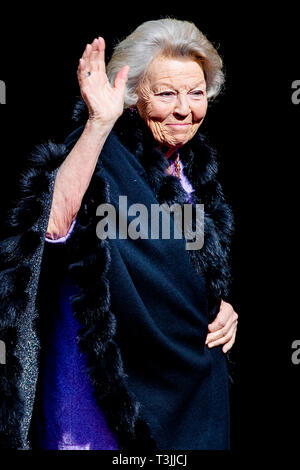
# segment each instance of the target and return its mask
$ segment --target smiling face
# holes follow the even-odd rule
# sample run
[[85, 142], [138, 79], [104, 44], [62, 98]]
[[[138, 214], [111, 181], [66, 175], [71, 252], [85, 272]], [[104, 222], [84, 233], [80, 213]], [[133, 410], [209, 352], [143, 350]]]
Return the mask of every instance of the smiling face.
[[149, 65], [146, 76], [140, 85], [137, 91], [138, 97], [137, 108], [140, 115], [145, 121], [151, 130], [154, 137], [160, 144], [165, 145], [171, 149], [174, 149], [183, 145], [195, 135], [205, 116], [207, 108], [206, 86], [204, 73], [200, 63], [192, 58], [170, 58], [162, 56], [158, 56]]

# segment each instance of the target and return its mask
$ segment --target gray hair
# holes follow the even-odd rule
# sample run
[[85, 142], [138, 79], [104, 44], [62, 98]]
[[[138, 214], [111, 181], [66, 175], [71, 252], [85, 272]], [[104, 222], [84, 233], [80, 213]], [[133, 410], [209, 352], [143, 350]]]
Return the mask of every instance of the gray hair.
[[143, 23], [139, 26], [128, 36], [117, 44], [114, 49], [111, 59], [107, 65], [106, 72], [111, 85], [113, 85], [116, 73], [125, 65], [129, 65], [130, 67], [126, 90], [124, 106], [126, 108], [136, 104], [138, 99], [136, 92], [138, 86], [143, 79], [147, 71], [148, 66], [155, 57], [160, 54], [175, 57], [192, 57], [200, 61], [204, 72], [207, 88], [207, 98], [212, 99], [217, 96], [224, 82], [224, 75], [222, 71], [222, 60], [218, 53], [212, 44], [200, 30], [191, 22], [168, 18], [149, 21]]

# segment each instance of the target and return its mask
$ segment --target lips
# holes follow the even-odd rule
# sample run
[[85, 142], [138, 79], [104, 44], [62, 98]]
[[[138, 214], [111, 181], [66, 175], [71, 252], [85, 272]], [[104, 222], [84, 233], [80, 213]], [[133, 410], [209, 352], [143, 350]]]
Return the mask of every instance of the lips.
[[179, 123], [181, 124], [177, 123], [170, 123], [166, 125], [177, 126], [187, 126], [191, 124], [192, 123]]

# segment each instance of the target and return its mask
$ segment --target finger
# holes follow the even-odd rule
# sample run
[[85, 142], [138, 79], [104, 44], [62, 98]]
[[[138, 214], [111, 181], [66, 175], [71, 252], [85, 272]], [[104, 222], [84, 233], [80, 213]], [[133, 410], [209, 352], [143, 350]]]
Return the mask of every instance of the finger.
[[98, 66], [102, 69], [105, 70], [105, 39], [99, 36], [95, 41], [96, 41], [96, 46], [98, 54], [97, 57]]
[[98, 38], [94, 38], [93, 42], [91, 44], [92, 48], [92, 52], [97, 51], [98, 53]]
[[210, 337], [208, 334], [205, 343], [205, 345], [215, 345], [216, 342], [218, 342], [218, 344], [222, 344], [225, 342], [230, 340], [232, 332], [237, 329], [237, 322], [233, 324], [232, 325], [230, 329], [229, 329], [227, 333], [221, 336], [215, 337]]
[[[92, 44], [87, 44], [82, 57], [85, 61], [86, 68], [86, 72], [89, 71], [89, 72], [102, 70], [105, 74], [105, 62], [104, 58], [105, 50], [105, 43], [104, 38], [100, 37], [95, 38]], [[106, 80], [107, 82], [107, 78], [105, 75]]]
[[103, 71], [105, 74], [105, 42], [103, 38], [101, 37], [97, 37], [99, 38], [95, 38], [91, 45], [91, 53], [90, 57], [91, 65], [90, 63], [91, 71]]
[[236, 329], [233, 335], [233, 336], [230, 341], [223, 346], [222, 351], [225, 353], [229, 351], [232, 347], [235, 341], [236, 333], [237, 330]]
[[79, 61], [78, 69], [77, 70], [77, 74], [79, 82], [80, 83], [81, 83], [83, 79], [87, 77], [86, 67], [86, 63], [84, 59], [82, 58], [80, 58]]
[[214, 341], [208, 343], [207, 345], [209, 348], [214, 347], [219, 345], [224, 344], [230, 341], [234, 334], [236, 330], [236, 325], [234, 324], [226, 335]]
[[227, 310], [221, 309], [220, 309], [214, 321], [210, 324], [208, 326], [209, 331], [212, 332], [219, 330], [219, 329], [224, 328], [227, 322], [228, 318], [227, 319], [228, 314]]
[[92, 68], [91, 63], [91, 58], [92, 48], [91, 44], [87, 44], [86, 50], [85, 61], [86, 67], [86, 71], [92, 72], [91, 71]]
[[114, 84], [114, 88], [119, 90], [123, 92], [125, 92], [125, 89], [126, 83], [128, 79], [129, 68], [131, 68], [127, 65], [125, 65], [119, 70], [115, 77]]
[[91, 46], [89, 58], [89, 70], [91, 73], [94, 72], [98, 71], [99, 67], [99, 54], [98, 43], [98, 39], [95, 38], [91, 44]]
[[234, 325], [232, 327], [226, 335], [221, 338], [215, 341], [209, 342], [207, 345], [209, 348], [221, 345], [221, 344], [225, 344], [229, 342], [235, 334], [238, 326]]
[[237, 323], [237, 321], [233, 315], [228, 321], [224, 327], [212, 333], [209, 333], [207, 334], [206, 343], [212, 341], [216, 340], [221, 337], [226, 335], [234, 323]]
[[90, 45], [88, 42], [88, 45], [87, 43], [83, 53], [82, 58], [86, 60], [87, 56], [88, 49]]
[[225, 327], [227, 323], [227, 322], [230, 318], [232, 315], [236, 320], [238, 317], [237, 313], [234, 310], [231, 305], [225, 302], [222, 302], [220, 309], [215, 319], [212, 323], [208, 325], [208, 330], [211, 332], [217, 331], [217, 330]]
[[101, 68], [102, 66], [104, 71], [105, 69], [105, 42], [104, 38], [99, 36], [98, 38], [99, 56], [99, 62]]

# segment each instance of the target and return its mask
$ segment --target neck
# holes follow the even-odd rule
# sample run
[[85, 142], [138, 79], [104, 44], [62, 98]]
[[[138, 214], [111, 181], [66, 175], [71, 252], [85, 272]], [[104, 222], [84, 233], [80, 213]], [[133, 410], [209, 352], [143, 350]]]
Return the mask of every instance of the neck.
[[176, 155], [176, 150], [180, 147], [176, 146], [172, 147], [167, 147], [163, 145], [159, 146], [165, 155], [168, 160], [171, 157]]

